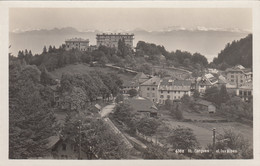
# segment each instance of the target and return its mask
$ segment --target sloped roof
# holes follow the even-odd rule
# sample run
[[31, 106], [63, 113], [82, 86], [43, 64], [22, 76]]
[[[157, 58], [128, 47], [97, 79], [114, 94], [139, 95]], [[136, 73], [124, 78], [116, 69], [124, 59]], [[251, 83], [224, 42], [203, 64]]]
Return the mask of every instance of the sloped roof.
[[99, 104], [95, 104], [95, 107], [100, 110], [102, 108]]
[[209, 74], [211, 73], [205, 74], [205, 77], [208, 79], [213, 78], [211, 77], [215, 77], [211, 74]]
[[203, 79], [199, 81], [199, 85], [210, 86], [212, 85], [207, 79]]
[[47, 139], [48, 143], [46, 145], [47, 149], [49, 149], [53, 147], [60, 139], [60, 137], [58, 136], [52, 136], [48, 138]]
[[89, 39], [77, 38], [70, 38], [72, 39], [67, 39], [66, 42], [89, 42]]
[[215, 104], [211, 104], [213, 103], [205, 100], [199, 100], [195, 102], [197, 103], [196, 104], [204, 105], [205, 106], [213, 105]]
[[165, 79], [161, 80], [161, 81], [159, 89], [162, 90], [180, 90], [189, 91], [190, 89], [191, 84], [191, 80], [176, 80], [168, 79]]
[[130, 98], [127, 100], [125, 101], [127, 102], [133, 107], [135, 111], [139, 111], [143, 112], [141, 111], [148, 112], [157, 112], [157, 109], [153, 102], [148, 99], [142, 98], [143, 97], [138, 97], [136, 98]]
[[138, 80], [139, 83], [143, 83], [145, 81], [149, 79], [149, 77], [142, 72], [140, 72], [132, 79], [137, 80]]
[[174, 80], [174, 85], [177, 86], [190, 86], [191, 85], [191, 81], [189, 80]]
[[141, 84], [143, 86], [147, 86], [152, 85], [156, 86], [159, 85], [160, 81], [160, 78], [156, 76], [155, 76], [151, 78]]
[[241, 72], [245, 74], [249, 73], [253, 70], [250, 68], [245, 68], [241, 65], [237, 65], [231, 68], [227, 68], [226, 71], [227, 72], [233, 71], [237, 71]]
[[123, 87], [130, 87], [128, 86], [137, 87], [138, 86], [138, 82], [134, 81], [129, 81], [127, 80], [123, 82]]

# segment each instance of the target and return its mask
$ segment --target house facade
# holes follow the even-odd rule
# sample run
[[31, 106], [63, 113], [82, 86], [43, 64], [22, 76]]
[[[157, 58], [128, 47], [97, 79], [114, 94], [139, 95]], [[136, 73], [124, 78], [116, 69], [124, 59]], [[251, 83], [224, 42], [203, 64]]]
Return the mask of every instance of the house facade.
[[158, 91], [160, 82], [160, 78], [156, 76], [154, 77], [153, 77], [142, 83], [139, 88], [140, 88], [140, 94], [138, 94], [142, 97], [148, 98], [149, 99], [154, 102], [158, 102]]
[[113, 48], [118, 48], [118, 43], [120, 39], [124, 39], [126, 45], [130, 46], [132, 49], [133, 47], [134, 34], [130, 34], [126, 33], [127, 34], [115, 33], [103, 33], [101, 34], [97, 34], [96, 37], [97, 44], [97, 48], [101, 45]]
[[248, 82], [246, 83], [242, 86], [237, 89], [236, 91], [236, 95], [240, 97], [243, 101], [248, 101], [252, 99], [253, 95], [253, 89], [252, 82]]
[[89, 39], [75, 38], [71, 38], [73, 39], [69, 39], [65, 41], [65, 50], [66, 50], [69, 51], [67, 50], [77, 49], [81, 51], [88, 51], [89, 49]]
[[163, 104], [164, 104], [167, 99], [174, 100], [179, 100], [185, 95], [191, 96], [191, 81], [189, 80], [176, 80], [168, 79], [164, 79], [162, 80], [161, 80], [158, 91], [158, 103]]
[[253, 75], [251, 69], [247, 69], [240, 65], [237, 65], [237, 66], [230, 68], [226, 69], [226, 75], [227, 79], [231, 85], [235, 85], [236, 87], [237, 88], [241, 86], [247, 82], [253, 81], [252, 80]]

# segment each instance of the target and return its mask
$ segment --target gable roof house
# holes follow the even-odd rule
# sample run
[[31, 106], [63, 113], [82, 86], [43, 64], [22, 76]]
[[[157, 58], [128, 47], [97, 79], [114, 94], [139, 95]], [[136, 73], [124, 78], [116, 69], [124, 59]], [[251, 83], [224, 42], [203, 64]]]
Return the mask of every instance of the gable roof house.
[[211, 102], [204, 100], [198, 100], [194, 103], [197, 105], [201, 106], [200, 110], [205, 110], [209, 113], [215, 113], [216, 111], [216, 106]]
[[[245, 68], [241, 65], [237, 65], [231, 68], [227, 68], [225, 72], [226, 72], [226, 76], [231, 88], [237, 88], [243, 85], [247, 82], [248, 82], [252, 81], [253, 77], [252, 69], [248, 68]], [[226, 87], [229, 88], [229, 86]], [[231, 86], [232, 85], [234, 86]]]
[[218, 78], [214, 77], [213, 75], [209, 73], [210, 74], [206, 74], [197, 81], [198, 82], [198, 86], [197, 87], [199, 92], [201, 93], [205, 93], [205, 91], [206, 89], [211, 87], [217, 85], [218, 81]]
[[50, 154], [49, 158], [58, 159], [96, 159], [99, 157], [93, 152], [92, 152], [90, 148], [82, 148], [81, 146], [81, 150], [79, 153], [79, 148], [78, 144], [79, 143], [74, 140], [69, 138], [65, 138], [58, 136], [52, 136], [48, 138], [48, 142], [49, 141], [46, 146], [49, 150], [51, 155]]
[[154, 102], [158, 102], [157, 98], [159, 85], [160, 83], [160, 78], [156, 76], [153, 77], [144, 82], [140, 85], [140, 92], [139, 90], [140, 94], [138, 94], [142, 97], [148, 98], [149, 99]]
[[174, 100], [179, 100], [185, 95], [191, 96], [191, 81], [189, 80], [176, 80], [168, 79], [164, 79], [162, 80], [161, 80], [158, 91], [159, 91], [158, 95], [159, 101], [159, 103], [163, 104], [167, 99]]
[[132, 79], [137, 82], [139, 83], [137, 84], [141, 84], [149, 79], [149, 77], [142, 72], [140, 72]]
[[135, 111], [142, 114], [143, 115], [149, 116], [152, 117], [156, 117], [158, 114], [158, 110], [156, 106], [155, 106], [153, 102], [148, 99], [141, 97], [133, 97], [135, 98], [130, 98], [125, 102], [127, 103], [131, 106], [133, 107], [134, 111]]

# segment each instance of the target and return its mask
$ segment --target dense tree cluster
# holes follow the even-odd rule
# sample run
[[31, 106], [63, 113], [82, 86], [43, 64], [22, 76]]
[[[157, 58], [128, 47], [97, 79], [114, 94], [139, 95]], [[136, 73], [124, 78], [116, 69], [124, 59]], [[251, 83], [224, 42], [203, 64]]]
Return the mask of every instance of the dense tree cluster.
[[137, 96], [138, 92], [136, 89], [130, 89], [128, 92], [128, 93], [130, 96], [131, 97]]
[[[251, 148], [248, 140], [244, 138], [242, 134], [238, 133], [235, 132], [230, 129], [226, 129], [223, 133], [216, 136], [216, 145], [215, 149], [218, 150], [226, 151], [226, 153], [215, 153], [215, 157], [218, 159], [252, 159], [253, 157], [253, 149]], [[205, 158], [213, 158], [212, 153], [205, 153], [203, 156]], [[207, 148], [208, 149], [212, 152], [213, 148], [213, 144], [209, 144]], [[233, 151], [232, 153], [230, 152]]]
[[246, 37], [238, 41], [233, 41], [232, 43], [228, 43], [223, 50], [219, 53], [217, 58], [214, 58], [213, 62], [209, 65], [212, 67], [217, 68], [224, 70], [228, 67], [230, 66], [234, 66], [239, 64], [244, 66], [245, 67], [252, 67], [252, 34], [251, 34]]
[[186, 103], [174, 102], [172, 100], [168, 99], [165, 102], [165, 103], [164, 107], [169, 111], [172, 116], [178, 120], [182, 120], [184, 118], [183, 115], [183, 111], [187, 110], [187, 105], [184, 104]]
[[93, 118], [85, 118], [85, 116], [80, 116], [76, 119], [70, 112], [66, 118], [65, 124], [61, 133], [63, 140], [69, 140], [73, 144], [75, 148], [74, 150], [78, 152], [79, 150], [79, 143], [81, 140], [81, 150], [87, 154], [87, 159], [118, 159], [127, 158], [128, 152], [125, 147], [123, 141], [118, 140], [118, 138], [104, 122], [104, 121]]
[[235, 96], [228, 93], [225, 86], [223, 85], [219, 90], [217, 87], [213, 87], [206, 90], [205, 93], [204, 98], [207, 100], [212, 102], [216, 104], [216, 106], [220, 109], [217, 109], [217, 112], [227, 117], [234, 119], [242, 119], [244, 118], [249, 120], [253, 120], [253, 101], [252, 99], [247, 102], [243, 101], [240, 97]]
[[139, 41], [137, 44], [136, 49], [137, 50], [136, 53], [137, 56], [142, 56], [146, 55], [150, 56], [155, 55], [161, 55], [161, 54], [165, 56], [166, 55], [169, 53], [165, 50], [164, 46], [156, 45], [152, 43], [147, 43], [143, 41]]
[[48, 150], [46, 146], [47, 138], [51, 136], [55, 133], [56, 129], [55, 120], [51, 106], [51, 101], [50, 97], [45, 97], [50, 91], [46, 87], [41, 84], [41, 73], [39, 69], [34, 65], [26, 65], [24, 61], [17, 58], [10, 57], [9, 70], [9, 158], [21, 159], [42, 157], [48, 154]]
[[175, 149], [181, 149], [185, 150], [185, 153], [188, 153], [188, 149], [194, 149], [199, 147], [199, 144], [196, 138], [196, 137], [193, 132], [192, 129], [179, 126], [178, 126], [171, 131], [171, 136], [167, 138], [169, 143], [175, 151]]
[[152, 136], [156, 134], [157, 128], [158, 128], [160, 124], [156, 119], [152, 118], [145, 117], [141, 119], [137, 122], [136, 127], [136, 129], [141, 133], [147, 136]]
[[80, 110], [85, 108], [85, 104], [89, 102], [93, 102], [95, 100], [99, 97], [103, 97], [103, 99], [107, 99], [109, 100], [111, 96], [114, 97], [119, 93], [120, 89], [119, 89], [122, 85], [122, 81], [119, 77], [112, 73], [92, 72], [91, 73], [79, 74], [74, 74], [66, 73], [62, 75], [61, 82], [60, 92], [61, 100], [61, 106], [63, 109], [72, 110]]
[[168, 65], [172, 65], [177, 67], [179, 66], [183, 66], [187, 68], [194, 69], [196, 69], [202, 71], [203, 68], [207, 67], [208, 63], [207, 58], [199, 53], [196, 53], [192, 54], [186, 51], [177, 50], [174, 52], [168, 53], [166, 57]]
[[241, 100], [241, 98], [234, 96], [236, 97], [232, 97], [226, 102], [221, 104], [221, 105], [218, 111], [222, 114], [229, 118], [236, 119], [240, 121], [244, 119], [246, 119], [252, 121], [253, 121], [253, 100], [250, 100], [250, 102], [245, 102]]
[[214, 86], [210, 88], [206, 89], [204, 97], [205, 99], [214, 103], [219, 106], [223, 103], [224, 103], [230, 99], [230, 97], [226, 89], [226, 86], [224, 85], [223, 84], [219, 90], [219, 88]]

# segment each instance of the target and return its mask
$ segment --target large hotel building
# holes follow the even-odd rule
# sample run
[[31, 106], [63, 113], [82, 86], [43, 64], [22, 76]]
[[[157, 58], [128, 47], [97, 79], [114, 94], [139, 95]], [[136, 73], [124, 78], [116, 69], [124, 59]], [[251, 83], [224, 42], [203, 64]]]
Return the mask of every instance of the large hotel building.
[[118, 43], [120, 39], [124, 39], [125, 43], [132, 48], [133, 48], [133, 44], [134, 34], [130, 34], [126, 33], [127, 34], [115, 33], [103, 33], [101, 34], [97, 34], [96, 36], [97, 44], [97, 48], [101, 45], [113, 48], [117, 48], [118, 47]]
[[65, 41], [66, 46], [65, 49], [68, 50], [77, 49], [81, 51], [87, 51], [89, 47], [89, 41], [88, 39], [76, 38], [71, 38], [73, 39], [69, 39]]

